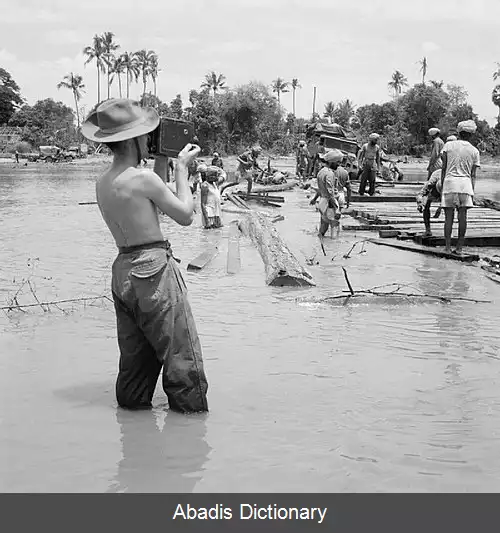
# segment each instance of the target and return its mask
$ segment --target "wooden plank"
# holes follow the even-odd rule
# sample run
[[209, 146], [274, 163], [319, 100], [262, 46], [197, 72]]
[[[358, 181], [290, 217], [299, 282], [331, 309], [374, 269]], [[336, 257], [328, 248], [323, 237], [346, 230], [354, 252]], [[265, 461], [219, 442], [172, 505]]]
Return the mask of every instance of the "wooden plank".
[[188, 264], [187, 269], [190, 270], [200, 270], [203, 268], [214, 258], [218, 251], [218, 245], [212, 246], [200, 254], [196, 257]]
[[227, 274], [235, 274], [239, 272], [241, 267], [240, 250], [240, 231], [237, 223], [232, 223], [229, 228], [228, 241], [227, 266]]
[[400, 241], [392, 241], [385, 239], [375, 239], [373, 238], [368, 241], [376, 244], [383, 245], [406, 251], [411, 251], [447, 259], [453, 259], [462, 262], [470, 262], [479, 261], [479, 256], [474, 254], [467, 254], [457, 255], [433, 248], [426, 247], [413, 243], [404, 243]]
[[227, 194], [227, 198], [231, 201], [236, 205], [245, 209], [249, 210], [250, 208], [242, 199], [235, 195], [231, 194]]
[[[485, 247], [496, 247], [500, 246], [500, 234], [494, 235], [474, 235], [466, 234], [464, 242], [464, 246]], [[427, 246], [445, 246], [445, 241], [444, 236], [436, 236], [428, 237], [419, 236], [415, 237], [415, 242]], [[456, 245], [458, 237], [452, 236], [452, 245]]]
[[399, 195], [390, 196], [386, 195], [383, 196], [379, 195], [371, 196], [367, 196], [351, 195], [351, 203], [368, 203], [399, 202], [411, 202], [415, 203], [416, 201], [415, 197], [410, 195], [407, 196]]

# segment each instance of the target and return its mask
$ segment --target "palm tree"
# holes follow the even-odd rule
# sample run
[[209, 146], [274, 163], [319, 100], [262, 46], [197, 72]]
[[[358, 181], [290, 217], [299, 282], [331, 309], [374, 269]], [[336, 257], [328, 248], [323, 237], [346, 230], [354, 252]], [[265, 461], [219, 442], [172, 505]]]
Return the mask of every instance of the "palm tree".
[[120, 98], [122, 98], [122, 91], [121, 76], [125, 71], [125, 65], [123, 62], [123, 56], [118, 56], [120, 57], [115, 57], [112, 64], [109, 68], [111, 73], [110, 83], [112, 84], [114, 79], [115, 75], [118, 77], [119, 93]]
[[107, 80], [108, 84], [107, 93], [108, 100], [110, 97], [110, 89], [111, 81], [110, 77], [111, 73], [114, 63], [114, 52], [120, 48], [120, 45], [114, 42], [114, 33], [110, 32], [104, 32], [101, 38], [102, 47], [104, 51], [104, 57], [107, 68]]
[[93, 60], [97, 61], [96, 62], [97, 74], [97, 103], [100, 104], [100, 73], [105, 71], [104, 50], [102, 45], [102, 41], [100, 36], [96, 34], [93, 38], [93, 44], [84, 48], [83, 53], [87, 56], [87, 60], [85, 61], [85, 65], [89, 63]]
[[443, 80], [439, 81], [434, 80], [430, 80], [430, 82], [431, 86], [437, 89], [442, 89], [444, 84], [444, 82]]
[[158, 73], [159, 73], [161, 69], [159, 69], [159, 58], [157, 54], [155, 53], [154, 52], [150, 59], [150, 74], [153, 82], [154, 90], [154, 96], [157, 97], [157, 83]]
[[493, 74], [493, 80], [495, 81], [500, 78], [500, 62], [496, 62], [497, 68], [497, 69]]
[[277, 94], [278, 103], [280, 103], [280, 94], [283, 93], [289, 92], [289, 82], [285, 82], [282, 78], [279, 77], [274, 80], [273, 81], [271, 87], [273, 92], [276, 92]]
[[394, 97], [401, 94], [403, 87], [408, 86], [408, 82], [406, 77], [399, 70], [395, 70], [392, 75], [391, 81], [387, 85], [394, 90]]
[[325, 110], [323, 114], [324, 117], [329, 118], [333, 122], [335, 117], [336, 111], [336, 107], [334, 103], [335, 102], [330, 101], [325, 104]]
[[143, 91], [142, 100], [144, 100], [146, 92], [148, 75], [150, 75], [151, 65], [151, 58], [156, 55], [152, 50], [146, 51], [144, 48], [136, 53], [137, 63], [140, 72], [142, 76], [143, 87]]
[[222, 74], [218, 74], [214, 71], [212, 71], [206, 75], [204, 80], [202, 84], [201, 83], [201, 88], [205, 88], [213, 91], [214, 99], [218, 90], [226, 88], [225, 82], [227, 78]]
[[500, 125], [500, 85], [496, 85], [493, 90], [492, 93], [492, 100], [493, 104], [499, 108], [498, 122]]
[[353, 103], [350, 99], [345, 99], [340, 102], [337, 107], [335, 111], [335, 119], [341, 126], [346, 127], [349, 125], [350, 120], [354, 114], [355, 110], [355, 107]]
[[130, 83], [135, 80], [137, 81], [139, 76], [140, 71], [136, 55], [136, 53], [132, 53], [126, 51], [120, 56], [121, 62], [126, 73], [127, 98], [129, 98], [129, 93]]
[[420, 70], [422, 73], [422, 84], [425, 85], [425, 77], [427, 73], [427, 60], [425, 56], [424, 55], [423, 59], [418, 62], [421, 65]]
[[294, 78], [291, 83], [290, 85], [291, 85], [293, 93], [293, 113], [294, 117], [296, 115], [295, 108], [295, 100], [296, 90], [302, 87], [300, 84], [298, 79]]
[[65, 76], [62, 81], [57, 84], [57, 88], [60, 89], [64, 87], [71, 90], [73, 94], [75, 105], [77, 121], [77, 131], [78, 149], [78, 153], [80, 153], [80, 143], [78, 138], [80, 129], [80, 116], [78, 104], [84, 92], [85, 87], [82, 76], [72, 72]]

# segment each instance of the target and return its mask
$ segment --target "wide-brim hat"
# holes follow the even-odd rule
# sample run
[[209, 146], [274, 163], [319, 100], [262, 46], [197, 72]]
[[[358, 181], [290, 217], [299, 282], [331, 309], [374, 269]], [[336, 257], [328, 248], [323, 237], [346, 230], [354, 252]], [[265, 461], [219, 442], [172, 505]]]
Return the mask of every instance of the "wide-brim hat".
[[159, 125], [160, 119], [156, 110], [150, 107], [141, 107], [138, 102], [128, 99], [109, 99], [101, 104], [87, 117], [86, 121], [82, 124], [81, 129], [83, 136], [90, 140], [103, 143], [116, 142], [134, 138], [151, 132]]
[[380, 137], [380, 135], [376, 133], [371, 133], [369, 136], [369, 140], [378, 140]]
[[440, 133], [440, 129], [438, 128], [433, 127], [428, 130], [428, 134], [431, 136], [433, 136]]

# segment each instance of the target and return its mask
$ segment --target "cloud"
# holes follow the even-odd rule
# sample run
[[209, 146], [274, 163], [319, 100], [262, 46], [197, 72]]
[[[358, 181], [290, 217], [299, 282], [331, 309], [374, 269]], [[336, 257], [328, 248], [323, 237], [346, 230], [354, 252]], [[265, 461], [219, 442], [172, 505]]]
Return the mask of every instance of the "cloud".
[[440, 50], [440, 46], [435, 43], [430, 41], [425, 41], [427, 42], [422, 43], [422, 49], [424, 53], [430, 53], [435, 51]]
[[66, 44], [81, 44], [84, 40], [81, 34], [73, 30], [61, 29], [57, 29], [49, 31], [45, 35], [45, 40], [51, 44], [61, 45]]
[[5, 24], [34, 24], [60, 22], [65, 19], [65, 16], [59, 11], [45, 9], [38, 6], [29, 7], [24, 2], [22, 6], [20, 3], [10, 3], [7, 9], [5, 6], [1, 14], [0, 23]]

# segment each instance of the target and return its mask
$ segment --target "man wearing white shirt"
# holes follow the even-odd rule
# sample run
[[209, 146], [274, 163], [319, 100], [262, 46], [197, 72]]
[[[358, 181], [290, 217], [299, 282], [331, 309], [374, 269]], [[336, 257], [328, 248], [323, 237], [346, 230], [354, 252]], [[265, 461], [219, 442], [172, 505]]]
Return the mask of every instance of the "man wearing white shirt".
[[441, 157], [443, 162], [441, 178], [442, 188], [442, 206], [445, 212], [445, 226], [444, 231], [446, 251], [451, 253], [451, 240], [454, 218], [454, 210], [458, 209], [458, 241], [456, 249], [452, 253], [461, 254], [464, 243], [467, 226], [467, 210], [473, 206], [473, 199], [476, 175], [476, 171], [480, 166], [479, 151], [470, 143], [470, 139], [478, 127], [472, 119], [458, 123], [458, 140], [447, 142], [443, 148]]

